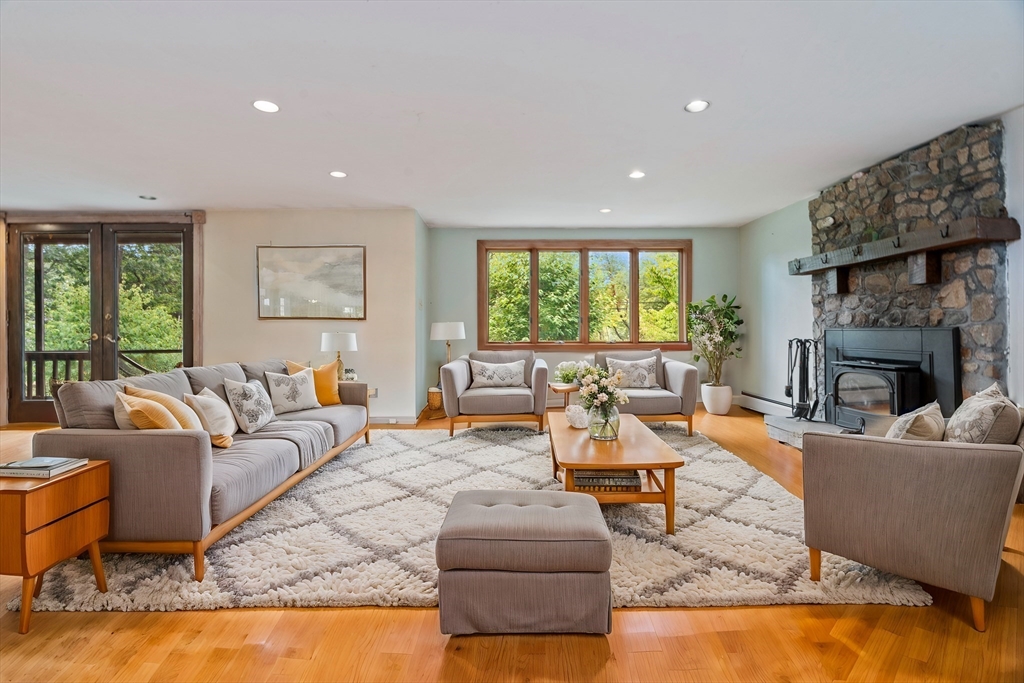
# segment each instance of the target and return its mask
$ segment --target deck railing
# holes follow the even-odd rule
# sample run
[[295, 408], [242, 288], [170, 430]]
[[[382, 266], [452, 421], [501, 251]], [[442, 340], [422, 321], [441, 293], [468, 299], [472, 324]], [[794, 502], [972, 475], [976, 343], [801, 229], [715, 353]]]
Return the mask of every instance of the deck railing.
[[[87, 350], [78, 351], [25, 351], [25, 391], [24, 396], [26, 400], [44, 400], [51, 397], [51, 384], [72, 381], [84, 381], [92, 378], [91, 365], [91, 352]], [[181, 353], [183, 349], [124, 349], [118, 351], [118, 373], [121, 377], [151, 374], [158, 371], [146, 367], [130, 356], [136, 356], [142, 354], [162, 354]]]

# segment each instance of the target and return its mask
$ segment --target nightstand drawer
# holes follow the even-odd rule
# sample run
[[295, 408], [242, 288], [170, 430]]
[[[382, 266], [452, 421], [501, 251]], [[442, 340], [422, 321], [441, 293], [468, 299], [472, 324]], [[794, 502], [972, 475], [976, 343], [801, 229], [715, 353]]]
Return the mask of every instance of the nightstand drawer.
[[107, 534], [109, 519], [109, 501], [103, 500], [47, 526], [41, 528], [25, 536], [22, 561], [26, 576], [34, 575], [63, 560], [70, 557], [86, 548], [90, 543], [103, 537]]
[[39, 528], [86, 506], [108, 497], [109, 489], [108, 465], [101, 467], [89, 468], [81, 472], [72, 472], [55, 478], [47, 484], [34, 489], [26, 494], [21, 531], [27, 533]]

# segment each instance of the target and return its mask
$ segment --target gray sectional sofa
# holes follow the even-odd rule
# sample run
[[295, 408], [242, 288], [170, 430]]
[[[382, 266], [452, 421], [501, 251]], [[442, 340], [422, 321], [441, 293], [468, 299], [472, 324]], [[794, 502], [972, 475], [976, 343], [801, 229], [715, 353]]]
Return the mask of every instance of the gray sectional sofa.
[[54, 401], [61, 428], [38, 433], [33, 438], [33, 453], [38, 456], [79, 457], [110, 461], [110, 531], [100, 547], [105, 552], [151, 552], [194, 555], [196, 580], [203, 580], [205, 548], [360, 438], [369, 441], [366, 383], [348, 382], [339, 383], [342, 404], [283, 414], [254, 434], [237, 433], [230, 448], [214, 448], [206, 431], [180, 430], [119, 430], [114, 418], [115, 394], [126, 385], [157, 391], [179, 398], [208, 388], [224, 398], [223, 380], [227, 378], [242, 382], [256, 379], [264, 383], [266, 371], [288, 374], [283, 360], [187, 368], [122, 380], [69, 383], [61, 386]]

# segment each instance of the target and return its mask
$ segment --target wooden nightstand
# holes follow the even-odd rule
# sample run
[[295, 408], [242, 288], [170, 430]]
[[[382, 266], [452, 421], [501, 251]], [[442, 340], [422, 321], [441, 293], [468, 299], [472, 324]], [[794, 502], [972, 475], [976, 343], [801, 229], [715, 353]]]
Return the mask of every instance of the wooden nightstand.
[[61, 475], [47, 479], [0, 477], [0, 574], [23, 576], [19, 633], [28, 633], [32, 601], [40, 592], [44, 572], [53, 566], [88, 549], [99, 590], [106, 593], [107, 588], [100, 557], [98, 541], [107, 535], [109, 522], [109, 463], [105, 461], [90, 461], [87, 465]]

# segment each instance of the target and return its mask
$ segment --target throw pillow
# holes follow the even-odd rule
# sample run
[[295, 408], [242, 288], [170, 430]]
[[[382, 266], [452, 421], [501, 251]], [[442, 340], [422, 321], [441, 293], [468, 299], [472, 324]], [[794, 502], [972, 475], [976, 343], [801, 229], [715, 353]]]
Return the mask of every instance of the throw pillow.
[[472, 384], [470, 388], [497, 387], [525, 387], [525, 359], [509, 363], [489, 363], [471, 359]]
[[925, 441], [941, 441], [945, 432], [945, 425], [939, 402], [933, 402], [923, 407], [906, 414], [899, 416], [886, 433], [886, 438], [895, 439]]
[[126, 403], [119, 400], [115, 399], [114, 406], [114, 416], [117, 427], [121, 430], [136, 430], [138, 429], [132, 421], [129, 415], [129, 409]]
[[181, 430], [182, 426], [170, 411], [158, 402], [148, 399], [129, 395], [118, 392], [115, 401], [123, 403], [123, 408], [136, 428], [141, 430], [154, 429], [164, 429]]
[[225, 392], [228, 399], [228, 403], [240, 429], [245, 433], [250, 434], [257, 431], [271, 421], [275, 416], [270, 398], [260, 382], [256, 380], [244, 383], [225, 378], [224, 383]]
[[315, 392], [313, 370], [309, 367], [300, 372], [289, 375], [270, 372], [265, 373], [275, 413], [280, 414], [321, 407]]
[[620, 370], [624, 373], [620, 388], [646, 388], [659, 387], [656, 381], [657, 358], [653, 356], [649, 358], [633, 361], [620, 360], [608, 357], [606, 361], [608, 366], [609, 373], [613, 375]]
[[996, 382], [987, 389], [964, 400], [951, 417], [945, 432], [945, 441], [978, 444], [1009, 444], [1015, 441], [1021, 425], [1021, 414], [1016, 405], [1002, 394]]
[[205, 387], [196, 395], [184, 395], [184, 402], [196, 412], [202, 424], [202, 428], [209, 433], [213, 445], [222, 448], [230, 447], [233, 442], [232, 435], [238, 431], [238, 425], [229, 405], [210, 389]]
[[[338, 381], [338, 360], [313, 369], [314, 386], [317, 399], [321, 406], [336, 405], [342, 403], [339, 392]], [[294, 375], [305, 370], [306, 366], [290, 361], [285, 361], [289, 375]]]
[[196, 413], [183, 402], [171, 396], [156, 391], [138, 388], [131, 386], [126, 386], [123, 391], [130, 396], [147, 399], [160, 404], [170, 412], [178, 422], [182, 429], [197, 430], [203, 430], [201, 422]]

